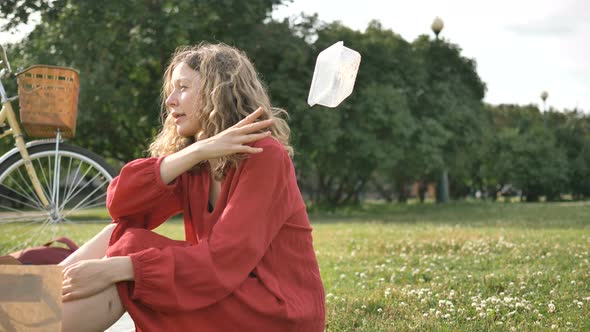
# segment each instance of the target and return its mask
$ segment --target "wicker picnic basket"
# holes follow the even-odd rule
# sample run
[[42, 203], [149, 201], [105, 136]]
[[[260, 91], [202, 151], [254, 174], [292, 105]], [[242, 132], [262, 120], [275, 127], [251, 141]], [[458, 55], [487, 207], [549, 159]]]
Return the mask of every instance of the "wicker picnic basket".
[[64, 67], [41, 65], [34, 65], [22, 71], [17, 74], [20, 121], [28, 135], [35, 137], [55, 137], [58, 128], [61, 132], [63, 138], [72, 138], [75, 134], [79, 88], [79, 76], [76, 70]]

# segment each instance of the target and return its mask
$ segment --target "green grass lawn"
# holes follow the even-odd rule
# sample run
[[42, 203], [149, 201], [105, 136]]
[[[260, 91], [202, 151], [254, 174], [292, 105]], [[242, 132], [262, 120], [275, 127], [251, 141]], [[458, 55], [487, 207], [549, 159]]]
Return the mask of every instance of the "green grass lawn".
[[[333, 212], [310, 213], [314, 231], [314, 241], [327, 296], [327, 331], [533, 331], [554, 329], [560, 331], [590, 331], [590, 203], [513, 204], [464, 202], [442, 206], [431, 204], [391, 205], [375, 204], [353, 209], [344, 209]], [[89, 223], [82, 226], [64, 226], [61, 232], [82, 243], [94, 235], [103, 225]], [[183, 236], [182, 224], [178, 220], [162, 225], [157, 232], [179, 239]], [[11, 229], [0, 225], [0, 253], [12, 246]]]

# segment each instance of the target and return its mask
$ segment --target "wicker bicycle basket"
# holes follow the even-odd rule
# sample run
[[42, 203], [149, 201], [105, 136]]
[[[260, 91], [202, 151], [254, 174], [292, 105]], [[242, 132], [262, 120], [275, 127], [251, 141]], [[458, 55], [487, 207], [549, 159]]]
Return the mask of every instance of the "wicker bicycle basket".
[[29, 135], [35, 137], [54, 137], [58, 128], [62, 133], [62, 137], [71, 139], [75, 134], [79, 86], [79, 76], [77, 71], [72, 68], [42, 65], [34, 65], [22, 71], [17, 74], [20, 115], [21, 124]]

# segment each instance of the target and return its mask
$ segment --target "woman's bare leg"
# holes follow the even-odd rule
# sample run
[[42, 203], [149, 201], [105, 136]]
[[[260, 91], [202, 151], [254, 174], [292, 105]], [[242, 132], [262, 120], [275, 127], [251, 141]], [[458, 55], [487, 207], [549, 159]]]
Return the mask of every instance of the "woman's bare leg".
[[62, 332], [76, 331], [104, 331], [117, 321], [121, 317], [125, 311], [121, 302], [115, 285], [112, 285], [103, 291], [90, 297], [63, 303], [62, 320]]
[[116, 224], [110, 224], [104, 228], [104, 229], [83, 245], [77, 250], [60, 263], [58, 265], [66, 267], [75, 263], [82, 260], [91, 259], [98, 259], [104, 257], [108, 246], [108, 243], [112, 233], [116, 226]]

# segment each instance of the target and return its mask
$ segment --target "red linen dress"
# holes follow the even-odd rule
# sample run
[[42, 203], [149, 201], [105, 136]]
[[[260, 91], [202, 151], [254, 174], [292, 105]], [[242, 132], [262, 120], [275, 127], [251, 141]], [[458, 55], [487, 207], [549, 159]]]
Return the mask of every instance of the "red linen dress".
[[[136, 324], [137, 331], [323, 331], [325, 320], [325, 296], [313, 247], [310, 224], [297, 183], [292, 162], [282, 145], [271, 137], [255, 142], [254, 146], [263, 148], [263, 152], [250, 155], [227, 174], [214, 210], [210, 212], [208, 206], [210, 176], [208, 169], [184, 173], [167, 186], [161, 180], [159, 166], [162, 158], [149, 158], [136, 160], [126, 165], [110, 185], [107, 197], [107, 207], [117, 225], [110, 240], [107, 257], [129, 255], [133, 264], [135, 280], [117, 283], [118, 292], [124, 306]], [[183, 212], [186, 241], [176, 241], [150, 231], [178, 212]]]

